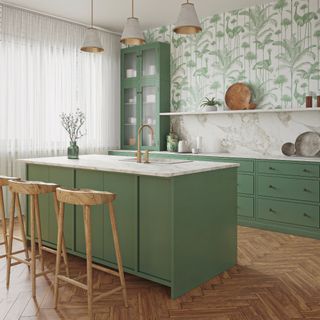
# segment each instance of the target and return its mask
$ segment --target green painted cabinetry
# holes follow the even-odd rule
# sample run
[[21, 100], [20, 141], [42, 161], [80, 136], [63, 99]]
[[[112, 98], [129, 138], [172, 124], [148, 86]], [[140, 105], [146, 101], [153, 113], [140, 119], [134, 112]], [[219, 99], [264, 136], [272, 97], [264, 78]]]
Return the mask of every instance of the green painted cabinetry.
[[[320, 239], [319, 217], [320, 203], [320, 162], [284, 160], [271, 160], [244, 158], [222, 157], [218, 156], [164, 153], [152, 153], [151, 157], [162, 157], [204, 161], [229, 162], [235, 162], [240, 164], [238, 171], [238, 223], [241, 225], [254, 227], [304, 236]], [[116, 155], [124, 155], [123, 151], [115, 151], [109, 153]], [[133, 155], [127, 152], [126, 155]]]
[[[27, 170], [27, 174], [28, 180], [36, 181], [53, 182], [68, 188], [74, 188], [74, 169], [53, 167], [34, 165], [28, 165]], [[40, 195], [39, 198], [40, 215], [43, 241], [48, 245], [51, 246], [56, 244], [57, 223], [53, 203], [53, 197], [51, 193], [50, 195]], [[75, 214], [73, 206], [67, 205], [65, 211], [65, 233], [66, 245], [68, 249], [74, 250], [74, 234]], [[30, 232], [29, 219], [27, 219], [27, 235], [30, 236]]]
[[[88, 188], [108, 191], [116, 193], [117, 197], [114, 203], [124, 268], [126, 272], [163, 284], [171, 288], [171, 297], [176, 298], [236, 264], [237, 250], [237, 168], [232, 168], [169, 178], [88, 170], [53, 167], [42, 165], [27, 165], [28, 180], [39, 180], [57, 183], [65, 187]], [[108, 210], [105, 206], [94, 206], [91, 213], [93, 261], [115, 268], [115, 256]], [[65, 235], [69, 253], [85, 258], [85, 240], [82, 207], [66, 206], [65, 221]], [[43, 229], [43, 239], [45, 244], [55, 248], [57, 232], [52, 200], [44, 195], [41, 199], [41, 217]], [[248, 184], [244, 178], [244, 185]], [[29, 214], [26, 221], [29, 222]]]
[[156, 42], [134, 47], [126, 48], [121, 50], [121, 144], [123, 149], [137, 149], [137, 135], [139, 126], [146, 123], [154, 129], [154, 139], [152, 142], [152, 135], [148, 129], [144, 130], [142, 136], [142, 149], [157, 150], [164, 150], [166, 147], [166, 136], [169, 131], [169, 117], [160, 117], [160, 112], [169, 112], [170, 104], [170, 45], [167, 43]]

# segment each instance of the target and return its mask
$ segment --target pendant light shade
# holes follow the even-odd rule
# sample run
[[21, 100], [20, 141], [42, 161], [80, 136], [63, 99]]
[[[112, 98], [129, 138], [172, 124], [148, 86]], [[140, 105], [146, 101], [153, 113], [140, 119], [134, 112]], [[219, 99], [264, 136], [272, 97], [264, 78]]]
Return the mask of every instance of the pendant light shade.
[[145, 43], [145, 41], [143, 33], [140, 26], [139, 19], [135, 17], [134, 16], [134, 0], [132, 0], [132, 17], [128, 18], [122, 35], [121, 38], [121, 43], [128, 45], [140, 45]]
[[97, 53], [105, 51], [104, 50], [102, 47], [100, 40], [99, 35], [97, 30], [93, 28], [90, 28], [86, 30], [84, 42], [82, 48], [81, 46], [81, 51], [93, 53]]
[[81, 51], [86, 52], [92, 53], [96, 53], [103, 52], [104, 50], [101, 43], [98, 31], [97, 30], [93, 28], [93, 0], [91, 0], [91, 27], [86, 30], [84, 42], [81, 48]]
[[185, 2], [187, 3], [182, 4], [180, 13], [174, 29], [172, 30], [176, 33], [181, 34], [194, 34], [202, 31], [202, 28], [199, 20], [193, 3], [189, 3], [189, 1]]

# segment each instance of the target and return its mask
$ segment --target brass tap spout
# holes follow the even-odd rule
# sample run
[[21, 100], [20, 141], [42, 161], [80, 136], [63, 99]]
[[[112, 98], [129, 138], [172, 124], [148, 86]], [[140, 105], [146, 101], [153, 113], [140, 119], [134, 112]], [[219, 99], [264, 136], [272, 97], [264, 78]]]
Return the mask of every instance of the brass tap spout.
[[[152, 127], [148, 125], [144, 124], [145, 125], [141, 125], [138, 130], [138, 142], [137, 159], [137, 163], [141, 163], [142, 161], [141, 143], [141, 135], [144, 128], [146, 127], [150, 129], [152, 136], [152, 141], [154, 138], [154, 132]], [[149, 163], [148, 154], [150, 153], [146, 152], [146, 156], [147, 155], [144, 162], [147, 163]]]

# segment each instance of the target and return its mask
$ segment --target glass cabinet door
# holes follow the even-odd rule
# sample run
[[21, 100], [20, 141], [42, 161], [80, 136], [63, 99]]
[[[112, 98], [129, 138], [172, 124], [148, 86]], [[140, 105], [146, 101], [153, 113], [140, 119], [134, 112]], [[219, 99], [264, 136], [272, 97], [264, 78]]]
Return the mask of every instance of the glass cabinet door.
[[156, 53], [156, 49], [152, 48], [153, 49], [146, 49], [142, 50], [142, 76], [145, 77], [155, 76], [157, 73], [157, 65], [156, 60], [157, 62]]
[[147, 124], [153, 129], [153, 133], [147, 128], [143, 129], [142, 145], [147, 147], [154, 146], [155, 139], [156, 125], [157, 121], [156, 117], [157, 113], [156, 114], [157, 96], [157, 87], [153, 86], [143, 86], [142, 89], [142, 115], [141, 120], [142, 118], [142, 124]]
[[131, 147], [135, 147], [136, 143], [137, 123], [138, 122], [137, 115], [137, 92], [136, 88], [125, 88], [124, 91], [124, 99], [123, 103], [124, 103], [123, 117], [122, 122], [123, 120], [123, 139], [124, 137], [123, 145]]
[[137, 56], [136, 52], [129, 52], [124, 55], [124, 78], [127, 79], [135, 78], [139, 75], [137, 73], [138, 71]]

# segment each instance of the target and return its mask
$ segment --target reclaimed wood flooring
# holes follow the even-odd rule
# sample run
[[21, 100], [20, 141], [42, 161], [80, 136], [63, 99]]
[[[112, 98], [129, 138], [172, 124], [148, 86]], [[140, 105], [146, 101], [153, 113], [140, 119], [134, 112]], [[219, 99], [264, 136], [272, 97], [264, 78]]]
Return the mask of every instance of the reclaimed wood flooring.
[[[106, 298], [94, 304], [95, 320], [140, 320], [173, 319], [190, 320], [194, 319], [209, 320], [269, 320], [306, 319], [311, 320], [320, 319], [320, 241], [250, 228], [239, 227], [238, 266], [220, 275], [176, 300], [170, 300], [169, 289], [165, 287], [137, 277], [126, 274], [129, 303], [128, 310], [123, 305], [121, 293]], [[87, 319], [87, 311], [86, 296], [83, 290], [66, 285], [60, 289], [60, 304], [57, 312], [53, 307], [52, 276], [37, 278], [37, 301], [32, 300], [30, 277], [26, 266], [20, 265], [13, 268], [11, 286], [8, 292], [5, 287], [5, 258], [0, 263], [0, 320], [27, 320], [42, 319], [54, 320], [58, 319], [75, 320]], [[118, 279], [95, 270], [94, 277], [94, 288], [98, 294], [118, 285]], [[70, 256], [71, 274], [76, 276], [85, 272], [85, 260]], [[46, 254], [46, 265], [54, 266], [54, 256]]]

